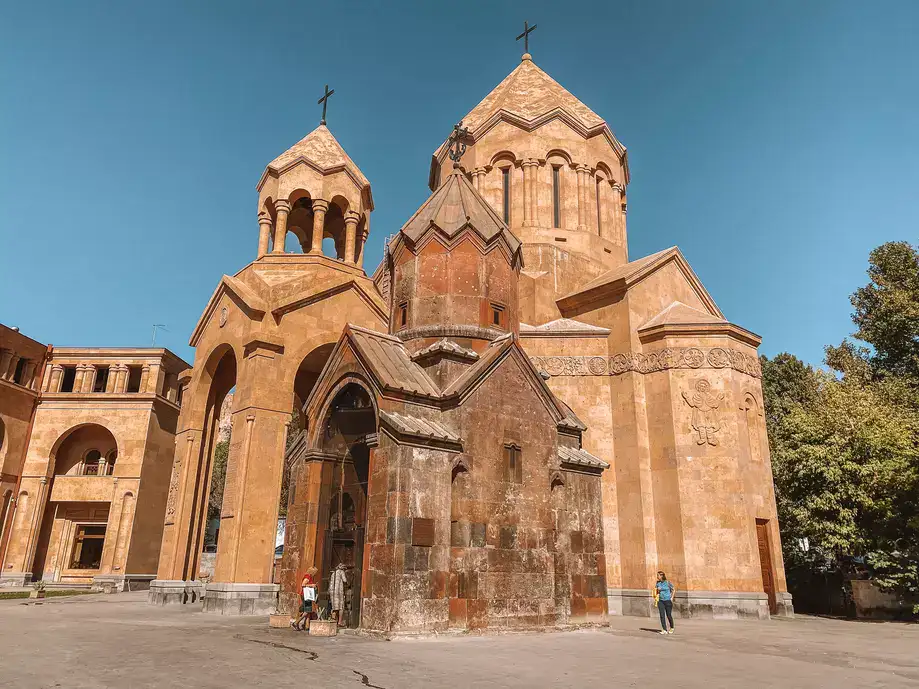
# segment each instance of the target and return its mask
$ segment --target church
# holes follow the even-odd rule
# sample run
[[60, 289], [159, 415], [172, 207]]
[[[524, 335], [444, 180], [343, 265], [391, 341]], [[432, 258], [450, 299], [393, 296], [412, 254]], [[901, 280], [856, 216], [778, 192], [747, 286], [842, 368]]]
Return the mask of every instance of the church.
[[[675, 608], [681, 616], [764, 617], [793, 614], [785, 582], [763, 409], [756, 335], [727, 319], [676, 246], [642, 258], [628, 255], [626, 211], [629, 169], [627, 152], [605, 121], [537, 66], [527, 51], [513, 71], [462, 119], [431, 157], [428, 199], [386, 243], [383, 261], [369, 274], [363, 260], [374, 204], [371, 184], [324, 123], [268, 164], [257, 184], [257, 254], [240, 272], [222, 277], [191, 336], [195, 365], [178, 375], [181, 400], [156, 579], [149, 585], [152, 604], [204, 601], [204, 610], [229, 615], [295, 611], [302, 574], [315, 565], [325, 588], [331, 572], [339, 563], [351, 568], [346, 623], [386, 634], [533, 628], [603, 623], [608, 615], [650, 615], [655, 572], [663, 569], [676, 586]], [[206, 582], [198, 578], [220, 409], [231, 390], [231, 429], [214, 574]], [[289, 479], [284, 556], [275, 564], [275, 528], [285, 473]], [[288, 233], [294, 234], [302, 251], [285, 252]]]

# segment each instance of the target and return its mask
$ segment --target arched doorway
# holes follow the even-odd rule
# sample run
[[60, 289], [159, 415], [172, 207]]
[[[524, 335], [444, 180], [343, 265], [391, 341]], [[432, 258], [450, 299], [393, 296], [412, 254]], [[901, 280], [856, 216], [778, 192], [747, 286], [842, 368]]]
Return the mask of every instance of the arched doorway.
[[233, 432], [232, 415], [233, 398], [237, 377], [237, 364], [234, 352], [229, 346], [223, 346], [212, 353], [205, 370], [209, 374], [210, 384], [205, 408], [202, 443], [198, 466], [198, 479], [195, 486], [195, 500], [193, 528], [189, 530], [189, 553], [182, 579], [191, 580], [213, 576], [217, 553], [220, 548], [220, 517], [226, 502], [235, 498], [227, 492], [226, 478]]
[[106, 562], [107, 545], [116, 535], [109, 533], [109, 520], [118, 449], [114, 435], [101, 424], [88, 423], [69, 430], [60, 437], [53, 447], [50, 459], [52, 470], [48, 491], [49, 498], [44, 509], [32, 567], [33, 580], [90, 584], [93, 577], [111, 568], [113, 562]]
[[373, 401], [365, 388], [356, 383], [348, 383], [339, 390], [327, 407], [321, 424], [317, 428], [319, 448], [326, 457], [331, 471], [325, 514], [321, 573], [322, 579], [320, 605], [326, 604], [331, 574], [340, 564], [345, 566], [348, 580], [341, 617], [342, 624], [351, 627], [359, 627], [364, 540], [366, 522], [371, 446], [375, 444], [377, 419]]

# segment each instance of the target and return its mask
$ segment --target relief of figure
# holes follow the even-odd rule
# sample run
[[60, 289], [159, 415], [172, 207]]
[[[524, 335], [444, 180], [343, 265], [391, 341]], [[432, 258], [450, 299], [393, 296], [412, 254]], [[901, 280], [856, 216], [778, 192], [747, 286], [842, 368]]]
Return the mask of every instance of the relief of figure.
[[724, 398], [724, 393], [716, 393], [711, 390], [711, 383], [706, 380], [701, 380], [696, 383], [694, 392], [682, 392], [683, 397], [686, 402], [693, 410], [692, 414], [691, 425], [697, 434], [697, 444], [702, 445], [707, 444], [713, 446], [719, 445], [714, 435], [722, 427], [716, 413]]

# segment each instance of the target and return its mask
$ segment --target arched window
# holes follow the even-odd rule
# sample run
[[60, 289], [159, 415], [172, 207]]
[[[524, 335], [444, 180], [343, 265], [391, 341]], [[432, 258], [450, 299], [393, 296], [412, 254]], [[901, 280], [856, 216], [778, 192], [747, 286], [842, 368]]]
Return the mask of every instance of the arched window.
[[552, 169], [553, 217], [553, 227], [560, 228], [561, 212], [560, 181], [560, 166], [553, 166]]
[[755, 462], [761, 462], [763, 457], [759, 420], [759, 409], [756, 400], [749, 392], [745, 397], [744, 402], [745, 425], [750, 451], [751, 460]]
[[117, 450], [111, 450], [106, 456], [105, 466], [105, 470], [104, 475], [112, 475], [114, 471], [115, 462], [117, 458]]
[[597, 231], [598, 235], [602, 236], [602, 224], [601, 201], [601, 178], [598, 174], [595, 178], [596, 217], [597, 221]]
[[509, 225], [510, 217], [510, 166], [501, 168], [502, 180], [503, 206], [503, 218], [505, 223]]
[[88, 452], [84, 457], [82, 474], [88, 476], [104, 475], [104, 466], [102, 467], [102, 472], [100, 472], [100, 461], [102, 456], [100, 451], [93, 449]]

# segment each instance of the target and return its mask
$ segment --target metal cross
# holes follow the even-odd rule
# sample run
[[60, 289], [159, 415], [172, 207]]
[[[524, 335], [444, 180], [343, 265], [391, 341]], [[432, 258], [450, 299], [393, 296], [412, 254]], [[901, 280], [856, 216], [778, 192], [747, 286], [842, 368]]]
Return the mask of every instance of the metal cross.
[[320, 98], [316, 103], [323, 105], [322, 116], [320, 123], [322, 125], [326, 125], [326, 120], [327, 102], [329, 97], [334, 93], [334, 89], [330, 91], [328, 85], [326, 83], [324, 96]]
[[525, 53], [529, 53], [528, 42], [528, 37], [531, 32], [537, 28], [536, 24], [531, 27], [528, 26], [528, 22], [525, 21], [525, 29], [523, 33], [516, 37], [517, 41], [524, 39], [525, 43]]
[[459, 166], [459, 161], [466, 150], [467, 145], [461, 141], [468, 135], [468, 128], [462, 128], [462, 120], [454, 126], [454, 129], [449, 138], [450, 145], [449, 156], [454, 162], [455, 166]]

